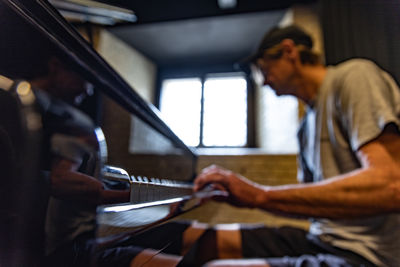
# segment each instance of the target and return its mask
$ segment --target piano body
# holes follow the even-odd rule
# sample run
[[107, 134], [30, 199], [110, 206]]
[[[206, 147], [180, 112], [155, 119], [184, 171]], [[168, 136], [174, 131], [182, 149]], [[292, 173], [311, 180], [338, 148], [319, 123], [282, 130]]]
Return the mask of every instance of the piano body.
[[[94, 86], [95, 92], [104, 95], [129, 112], [132, 116], [132, 130], [134, 137], [131, 141], [130, 150], [132, 156], [129, 166], [109, 166], [104, 159], [100, 176], [107, 180], [121, 182], [129, 186], [131, 193], [131, 202], [114, 205], [101, 206], [97, 208], [99, 229], [129, 228], [129, 234], [140, 232], [201, 204], [204, 198], [219, 192], [203, 192], [192, 195], [191, 183], [195, 175], [197, 155], [179, 139], [162, 120], [154, 107], [139, 96], [135, 91], [91, 46], [46, 0], [0, 0], [1, 43], [0, 74], [14, 81], [18, 79], [28, 79], [31, 71], [40, 60], [38, 51], [49, 44], [65, 59], [68, 64]], [[24, 154], [21, 164], [32, 163], [30, 168], [21, 168], [27, 170], [22, 174], [9, 175], [2, 169], [2, 192], [10, 192], [1, 196], [1, 235], [0, 240], [1, 266], [39, 266], [42, 260], [44, 232], [44, 220], [49, 192], [48, 186], [39, 176], [42, 152], [38, 144], [46, 142], [44, 134], [39, 138], [26, 140], [24, 149], [30, 152]], [[115, 232], [104, 231], [100, 237], [104, 238]], [[99, 138], [99, 148], [104, 148], [105, 142]], [[176, 176], [173, 170], [179, 170]], [[103, 151], [102, 158], [107, 158]], [[123, 169], [129, 168], [129, 173]], [[2, 168], [9, 167], [3, 164]], [[178, 180], [173, 182], [167, 179]]]

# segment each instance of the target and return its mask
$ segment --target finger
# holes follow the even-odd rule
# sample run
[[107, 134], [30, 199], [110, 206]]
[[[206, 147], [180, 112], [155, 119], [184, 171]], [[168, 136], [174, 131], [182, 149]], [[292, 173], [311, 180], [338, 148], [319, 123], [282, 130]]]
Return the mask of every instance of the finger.
[[223, 191], [227, 192], [226, 186], [225, 188], [223, 185], [217, 183], [213, 183], [211, 184], [210, 185], [212, 189], [212, 190], [216, 190]]
[[213, 171], [205, 174], [201, 174], [196, 178], [195, 183], [194, 190], [197, 191], [203, 188], [209, 184], [221, 184], [222, 187], [226, 187], [225, 176], [223, 175], [218, 171]]
[[193, 190], [196, 192], [202, 189], [209, 184], [204, 176], [199, 176], [195, 179], [194, 184]]
[[207, 173], [211, 171], [216, 171], [214, 170], [220, 169], [220, 167], [214, 164], [212, 165], [211, 165], [203, 169], [201, 173]]
[[227, 202], [228, 198], [229, 200], [229, 195], [225, 195], [221, 194], [222, 195], [217, 195], [212, 197], [212, 200], [220, 202]]
[[217, 191], [210, 192], [210, 194], [206, 194], [204, 198], [203, 196], [201, 199], [201, 202], [204, 203], [210, 200], [221, 201], [226, 201], [228, 199], [229, 195], [230, 194], [226, 191], [217, 190]]
[[204, 187], [208, 182], [208, 180], [211, 180], [213, 175], [213, 172], [209, 172], [211, 171], [207, 172], [203, 172], [196, 177], [194, 181], [195, 187], [200, 188]]

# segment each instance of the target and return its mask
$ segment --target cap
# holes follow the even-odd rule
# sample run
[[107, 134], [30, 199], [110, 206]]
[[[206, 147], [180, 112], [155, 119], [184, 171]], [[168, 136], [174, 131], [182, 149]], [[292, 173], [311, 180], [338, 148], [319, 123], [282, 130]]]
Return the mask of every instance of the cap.
[[294, 25], [290, 25], [292, 26], [287, 26], [282, 28], [276, 27], [272, 29], [265, 35], [260, 44], [257, 50], [254, 54], [247, 58], [247, 62], [252, 62], [258, 58], [261, 57], [265, 50], [270, 48], [278, 44], [285, 39], [289, 39], [293, 40], [295, 44], [301, 44], [311, 49], [313, 45], [312, 38], [305, 32], [300, 28]]

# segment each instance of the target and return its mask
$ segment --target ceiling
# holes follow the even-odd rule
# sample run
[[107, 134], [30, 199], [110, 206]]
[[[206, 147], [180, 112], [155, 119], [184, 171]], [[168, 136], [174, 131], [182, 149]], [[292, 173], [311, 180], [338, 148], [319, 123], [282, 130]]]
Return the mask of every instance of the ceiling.
[[120, 24], [109, 27], [111, 32], [147, 57], [160, 67], [168, 68], [194, 66], [201, 66], [233, 64], [252, 53], [263, 36], [265, 32], [280, 21], [286, 12], [287, 8], [294, 4], [315, 2], [310, 0], [296, 1], [274, 0], [162, 0], [139, 0], [135, 1], [117, 0], [105, 0], [100, 2], [132, 10], [137, 18], [137, 22]]
[[199, 18], [176, 21], [172, 21], [134, 26], [127, 26], [112, 28], [111, 32], [155, 62], [160, 66], [177, 66], [196, 65], [223, 64], [231, 64], [249, 55], [261, 39], [263, 35], [272, 25], [276, 25], [282, 17], [285, 11], [276, 11], [248, 14], [238, 14], [220, 17]]

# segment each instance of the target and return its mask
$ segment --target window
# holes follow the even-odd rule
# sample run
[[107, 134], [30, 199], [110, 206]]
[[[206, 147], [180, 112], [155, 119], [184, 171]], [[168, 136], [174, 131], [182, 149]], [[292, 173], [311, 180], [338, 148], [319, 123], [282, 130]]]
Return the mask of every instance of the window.
[[273, 154], [294, 154], [298, 152], [297, 131], [299, 124], [299, 111], [298, 100], [292, 96], [277, 96], [269, 86], [265, 86], [259, 89], [258, 100], [259, 114], [258, 118], [259, 120], [257, 132], [259, 137], [258, 140], [258, 146], [268, 153]]
[[263, 86], [264, 80], [263, 75], [257, 67], [251, 66], [252, 70], [251, 73], [256, 85], [256, 101], [257, 119], [255, 133], [256, 131], [256, 141], [257, 147], [269, 154], [294, 154], [298, 153], [297, 131], [299, 124], [299, 110], [301, 108], [297, 99], [293, 96], [277, 96], [274, 92], [271, 87], [267, 85]]
[[160, 110], [166, 122], [169, 126], [184, 142], [187, 146], [198, 146], [200, 139], [200, 122], [201, 106], [202, 84], [200, 78], [192, 78], [188, 79], [169, 79], [163, 81], [162, 86], [160, 100]]
[[160, 110], [166, 122], [171, 128], [188, 146], [201, 147], [238, 147], [247, 145], [247, 83], [244, 74], [240, 73], [230, 73], [228, 74], [208, 75], [203, 79], [194, 77], [194, 78], [167, 79], [162, 82], [160, 98]]

